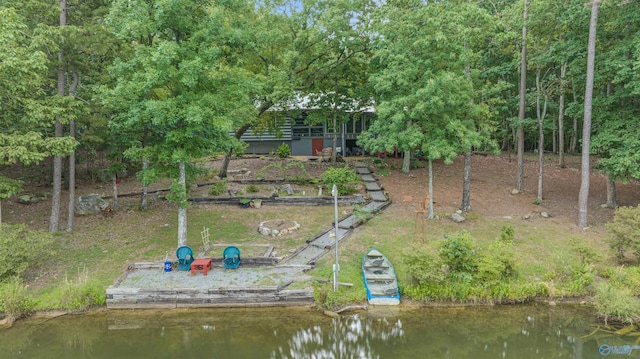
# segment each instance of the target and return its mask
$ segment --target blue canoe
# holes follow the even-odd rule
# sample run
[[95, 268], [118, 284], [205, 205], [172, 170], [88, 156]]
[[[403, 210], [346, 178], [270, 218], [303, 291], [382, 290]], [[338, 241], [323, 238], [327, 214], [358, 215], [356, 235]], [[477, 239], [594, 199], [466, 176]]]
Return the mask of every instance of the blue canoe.
[[380, 252], [373, 247], [364, 257], [362, 264], [362, 269], [365, 287], [366, 289], [368, 302], [373, 305], [397, 305], [401, 302], [398, 288], [398, 283], [394, 268], [389, 260]]

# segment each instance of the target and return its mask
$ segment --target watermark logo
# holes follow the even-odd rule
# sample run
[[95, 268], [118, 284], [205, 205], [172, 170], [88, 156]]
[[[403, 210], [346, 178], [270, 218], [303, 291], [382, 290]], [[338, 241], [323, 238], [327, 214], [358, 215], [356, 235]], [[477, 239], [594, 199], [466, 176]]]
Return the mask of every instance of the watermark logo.
[[603, 356], [607, 356], [612, 354], [617, 355], [625, 355], [630, 356], [632, 351], [636, 349], [640, 349], [640, 345], [635, 345], [611, 346], [607, 344], [602, 344], [599, 348], [599, 353]]

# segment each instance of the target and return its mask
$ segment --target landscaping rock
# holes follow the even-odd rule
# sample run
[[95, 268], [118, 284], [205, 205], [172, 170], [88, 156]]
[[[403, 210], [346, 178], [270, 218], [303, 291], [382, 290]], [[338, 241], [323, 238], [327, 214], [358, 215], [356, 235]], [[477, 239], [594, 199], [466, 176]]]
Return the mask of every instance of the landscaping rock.
[[80, 215], [95, 214], [103, 212], [109, 205], [109, 203], [103, 199], [100, 195], [96, 194], [88, 194], [90, 195], [83, 196], [79, 196], [75, 204], [75, 212]]
[[281, 186], [281, 188], [282, 190], [287, 192], [288, 195], [292, 195], [294, 194], [294, 190], [292, 186], [289, 184], [285, 184]]
[[465, 221], [467, 219], [461, 215], [457, 213], [453, 213], [451, 216], [451, 219], [456, 223], [460, 223]]

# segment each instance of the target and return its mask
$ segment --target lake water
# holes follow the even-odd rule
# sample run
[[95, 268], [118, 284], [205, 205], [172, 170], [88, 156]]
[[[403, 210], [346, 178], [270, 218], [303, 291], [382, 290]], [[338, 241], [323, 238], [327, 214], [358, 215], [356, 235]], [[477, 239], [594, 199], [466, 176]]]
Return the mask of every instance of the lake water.
[[640, 357], [640, 347], [635, 348], [635, 338], [622, 338], [602, 332], [589, 336], [596, 324], [593, 309], [579, 306], [551, 306], [539, 304], [531, 305], [462, 308], [408, 308], [388, 307], [356, 312], [334, 319], [307, 308], [288, 308], [164, 310], [109, 311], [83, 315], [70, 315], [52, 319], [33, 318], [17, 322], [12, 328], [0, 330], [0, 358], [173, 358], [450, 358], [454, 359], [471, 358], [565, 358]]

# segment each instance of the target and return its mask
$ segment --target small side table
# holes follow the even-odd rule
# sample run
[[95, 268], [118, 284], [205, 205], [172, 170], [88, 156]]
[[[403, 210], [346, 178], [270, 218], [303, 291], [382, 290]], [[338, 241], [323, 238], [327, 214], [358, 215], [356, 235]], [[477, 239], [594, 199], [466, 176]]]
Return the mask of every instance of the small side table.
[[192, 262], [190, 267], [191, 271], [191, 275], [195, 275], [195, 273], [200, 272], [202, 272], [206, 277], [209, 269], [210, 271], [212, 268], [212, 259], [210, 258], [206, 258], [202, 259], [196, 259]]

